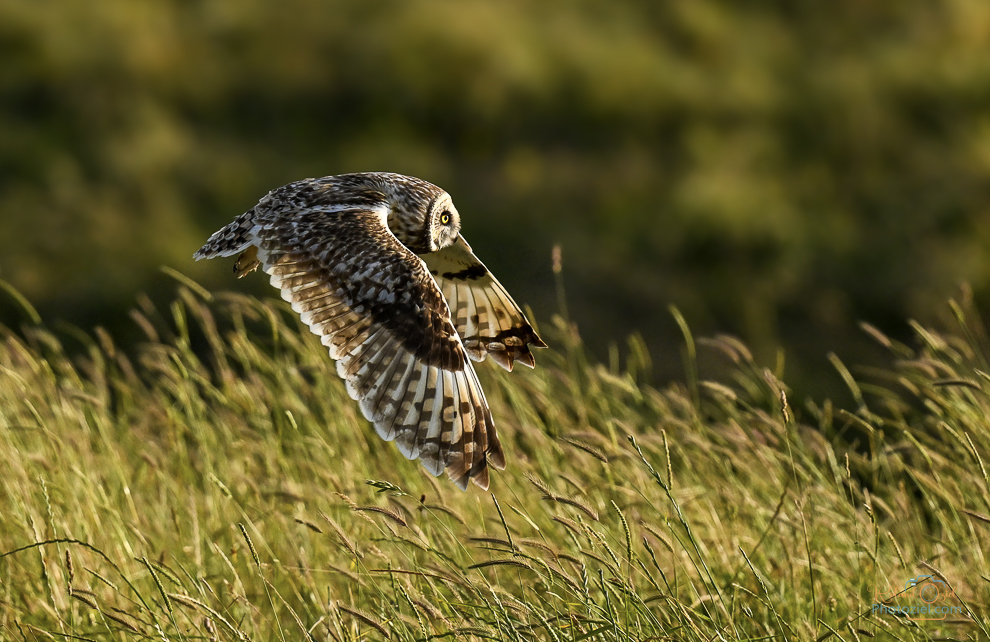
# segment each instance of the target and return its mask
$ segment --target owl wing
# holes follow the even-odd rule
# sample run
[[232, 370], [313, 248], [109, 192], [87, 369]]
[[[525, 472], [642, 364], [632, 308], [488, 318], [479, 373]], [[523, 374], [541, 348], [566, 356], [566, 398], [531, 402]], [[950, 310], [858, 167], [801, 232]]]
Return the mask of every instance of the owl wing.
[[474, 254], [462, 235], [454, 244], [437, 251], [420, 255], [436, 281], [445, 298], [458, 334], [471, 358], [480, 362], [488, 355], [506, 370], [511, 370], [516, 360], [532, 368], [536, 362], [528, 346], [546, 347], [524, 314], [504, 288]]
[[369, 209], [293, 211], [290, 215], [251, 218], [249, 212], [215, 234], [196, 255], [196, 259], [243, 253], [235, 269], [244, 270], [256, 262], [271, 276], [271, 282], [314, 333], [322, 337], [350, 394], [383, 439], [394, 442], [408, 459], [419, 459], [434, 476], [446, 469], [452, 481], [465, 490], [469, 479], [486, 490], [489, 484], [488, 464], [504, 469], [504, 456], [484, 393], [451, 319], [441, 292], [421, 260], [394, 237], [386, 225], [387, 208]]

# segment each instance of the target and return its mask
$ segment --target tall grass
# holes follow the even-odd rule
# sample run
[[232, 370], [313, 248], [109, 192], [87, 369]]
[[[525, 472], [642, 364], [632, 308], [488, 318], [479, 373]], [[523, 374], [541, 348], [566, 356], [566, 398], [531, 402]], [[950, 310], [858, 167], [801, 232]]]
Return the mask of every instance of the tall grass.
[[[506, 471], [493, 475], [492, 492], [460, 491], [380, 441], [344, 390], [323, 347], [280, 304], [229, 294], [212, 296], [189, 283], [166, 312], [143, 300], [132, 316], [147, 338], [137, 353], [120, 350], [106, 332], [52, 331], [38, 324], [1, 334], [0, 377], [0, 637], [11, 639], [306, 640], [739, 640], [990, 639], [990, 482], [990, 383], [987, 340], [968, 306], [953, 304], [958, 326], [943, 333], [918, 327], [918, 349], [899, 345], [868, 327], [898, 358], [895, 368], [858, 380], [835, 358], [861, 406], [854, 412], [788, 399], [786, 383], [754, 362], [743, 344], [727, 336], [695, 341], [684, 322], [689, 385], [649, 386], [649, 353], [633, 338], [624, 366], [595, 364], [585, 353], [575, 330], [559, 317], [543, 330], [560, 349], [540, 352], [538, 369], [507, 374], [485, 363], [479, 369], [510, 461]], [[937, 622], [874, 612], [874, 594], [928, 574], [952, 588], [962, 612]], [[695, 350], [718, 350], [730, 364], [720, 381], [698, 381], [692, 361]], [[69, 358], [63, 340], [83, 345], [84, 357]]]

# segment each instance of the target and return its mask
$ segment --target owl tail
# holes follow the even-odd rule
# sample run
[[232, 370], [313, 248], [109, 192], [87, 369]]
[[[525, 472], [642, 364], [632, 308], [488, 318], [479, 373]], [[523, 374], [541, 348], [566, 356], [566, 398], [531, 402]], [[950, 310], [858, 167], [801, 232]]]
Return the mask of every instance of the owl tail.
[[207, 241], [192, 257], [197, 260], [231, 256], [239, 253], [243, 253], [239, 258], [235, 267], [235, 271], [240, 277], [258, 267], [256, 240], [255, 232], [257, 225], [253, 218], [254, 211], [252, 210], [240, 216], [213, 234]]

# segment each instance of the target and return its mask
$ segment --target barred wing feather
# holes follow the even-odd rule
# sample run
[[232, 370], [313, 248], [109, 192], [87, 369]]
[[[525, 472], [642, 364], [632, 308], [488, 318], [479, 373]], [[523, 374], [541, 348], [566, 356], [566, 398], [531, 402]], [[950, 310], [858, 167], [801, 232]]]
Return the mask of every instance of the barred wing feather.
[[444, 296], [456, 329], [469, 356], [476, 361], [482, 361], [489, 355], [506, 370], [511, 370], [515, 361], [534, 368], [535, 361], [529, 347], [546, 347], [522, 311], [505, 289], [473, 253], [461, 235], [452, 245], [434, 252], [418, 255], [426, 264]]

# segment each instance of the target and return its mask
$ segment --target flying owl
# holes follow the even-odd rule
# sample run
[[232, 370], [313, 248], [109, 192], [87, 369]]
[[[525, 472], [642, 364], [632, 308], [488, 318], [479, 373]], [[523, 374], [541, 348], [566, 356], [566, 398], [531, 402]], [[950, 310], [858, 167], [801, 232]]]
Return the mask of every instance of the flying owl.
[[407, 459], [418, 459], [435, 476], [446, 470], [454, 483], [465, 490], [469, 479], [485, 490], [489, 484], [488, 465], [503, 469], [506, 463], [489, 407], [470, 360], [482, 361], [488, 356], [508, 371], [516, 361], [533, 368], [535, 361], [529, 347], [546, 347], [518, 305], [474, 254], [460, 233], [460, 218], [447, 192], [418, 178], [390, 173], [358, 173], [297, 181], [273, 190], [255, 206], [212, 235], [194, 259], [239, 255], [233, 269], [240, 278], [260, 266], [314, 334], [320, 335], [351, 395], [383, 440], [394, 441]]

